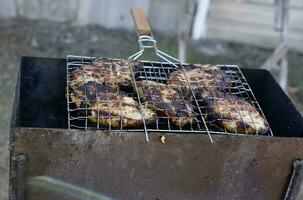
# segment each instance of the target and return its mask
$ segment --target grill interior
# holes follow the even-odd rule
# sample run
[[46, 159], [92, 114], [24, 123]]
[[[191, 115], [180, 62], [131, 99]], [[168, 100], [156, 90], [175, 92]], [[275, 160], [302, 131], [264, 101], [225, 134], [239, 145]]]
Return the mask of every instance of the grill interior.
[[[11, 123], [12, 127], [28, 128], [29, 127], [46, 129], [53, 128], [68, 129], [68, 119], [66, 93], [66, 71], [66, 64], [67, 60], [62, 58], [51, 58], [23, 57], [21, 60], [18, 76], [18, 80], [16, 88], [15, 103]], [[241, 68], [242, 71], [265, 115], [272, 129], [274, 136], [281, 137], [303, 137], [303, 119], [290, 100], [267, 70]]]
[[[236, 132], [232, 132], [214, 125], [213, 121], [207, 119], [207, 106], [203, 105], [201, 97], [197, 96], [195, 91], [191, 89], [190, 91], [192, 98], [189, 100], [188, 94], [183, 91], [180, 85], [176, 88], [173, 89], [178, 91], [184, 101], [189, 101], [190, 101], [193, 107], [194, 122], [184, 126], [177, 126], [171, 123], [170, 119], [162, 114], [156, 113], [156, 119], [154, 123], [143, 125], [135, 129], [131, 129], [123, 128], [121, 123], [119, 128], [113, 128], [109, 122], [108, 126], [101, 125], [98, 120], [96, 124], [89, 120], [91, 110], [87, 106], [84, 108], [77, 108], [70, 98], [72, 92], [68, 86], [67, 89], [68, 121], [68, 128], [85, 129], [83, 130], [93, 129], [100, 130], [123, 131], [143, 131], [145, 130], [155, 132], [169, 132], [200, 133], [234, 134], [236, 135], [241, 134]], [[255, 108], [262, 116], [265, 120], [268, 126], [265, 116], [250, 87], [239, 67], [234, 65], [218, 65], [219, 70], [217, 72], [228, 77], [231, 84], [227, 87], [222, 87], [220, 81], [222, 80], [216, 80], [216, 84], [212, 88], [230, 95], [235, 98], [239, 98], [243, 99]], [[167, 84], [167, 81], [170, 74], [177, 69], [174, 65], [162, 62], [158, 62], [142, 61], [143, 66], [138, 70], [133, 72], [133, 78], [136, 82], [144, 80], [149, 80], [154, 81], [158, 84], [162, 83]], [[70, 76], [73, 71], [86, 64], [91, 64], [95, 59], [94, 57], [74, 56], [67, 56], [67, 85], [70, 85]], [[123, 90], [127, 96], [135, 99], [141, 107], [143, 106], [142, 99], [138, 92], [137, 84], [135, 84], [132, 89]], [[228, 109], [236, 109], [239, 116], [242, 118], [242, 114], [237, 105], [235, 104]], [[183, 69], [188, 67], [188, 64], [182, 64], [182, 66], [178, 65], [178, 69]], [[207, 100], [213, 100], [219, 97], [217, 97], [210, 95]], [[258, 126], [251, 116], [249, 116], [253, 125]], [[270, 128], [266, 135], [273, 135], [272, 131]], [[105, 102], [109, 104], [113, 101], [108, 98]], [[107, 96], [113, 95], [112, 92], [107, 92]], [[195, 82], [195, 80], [187, 80], [191, 83]], [[108, 116], [110, 119], [118, 116]], [[151, 102], [155, 104], [162, 102]], [[227, 120], [222, 118], [216, 120]], [[87, 98], [84, 102], [90, 101]], [[118, 90], [114, 93], [118, 94]], [[118, 117], [123, 118], [123, 115]], [[164, 111], [169, 112], [169, 110]]]

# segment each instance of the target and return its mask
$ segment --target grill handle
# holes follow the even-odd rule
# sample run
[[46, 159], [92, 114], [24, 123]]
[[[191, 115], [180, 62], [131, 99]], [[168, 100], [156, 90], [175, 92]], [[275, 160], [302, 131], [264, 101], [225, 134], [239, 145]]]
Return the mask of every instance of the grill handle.
[[149, 23], [147, 19], [144, 14], [144, 9], [142, 8], [133, 8], [131, 9], [131, 13], [137, 32], [138, 36], [152, 36], [151, 28]]

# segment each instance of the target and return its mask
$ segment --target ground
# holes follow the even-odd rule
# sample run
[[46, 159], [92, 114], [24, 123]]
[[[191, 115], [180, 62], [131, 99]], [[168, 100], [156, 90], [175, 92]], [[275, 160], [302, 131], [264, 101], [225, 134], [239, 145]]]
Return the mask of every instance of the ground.
[[[20, 19], [8, 20], [0, 20], [0, 114], [0, 199], [7, 199], [8, 177], [8, 142], [9, 122], [18, 66], [21, 56], [62, 57], [64, 57], [69, 54], [107, 57], [126, 58], [130, 55], [138, 50], [135, 33], [121, 30], [109, 30], [96, 26], [79, 27], [69, 24], [44, 21], [29, 21]], [[259, 67], [270, 54], [273, 50], [239, 44], [214, 41], [201, 41], [197, 42], [190, 42], [188, 47], [187, 62], [197, 63], [237, 64], [243, 67]], [[289, 53], [289, 93], [291, 98], [299, 110], [303, 113], [303, 55], [293, 51]], [[175, 56], [177, 55], [177, 48], [176, 39], [157, 33], [154, 34], [158, 40], [159, 48]]]

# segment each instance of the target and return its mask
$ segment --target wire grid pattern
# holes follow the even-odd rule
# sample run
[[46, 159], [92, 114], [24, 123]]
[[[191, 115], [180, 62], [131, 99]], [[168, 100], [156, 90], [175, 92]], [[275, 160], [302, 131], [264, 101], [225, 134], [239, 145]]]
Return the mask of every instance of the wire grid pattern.
[[[206, 118], [206, 123], [211, 126], [208, 126], [211, 131], [218, 128], [213, 126], [214, 122], [220, 122], [231, 123], [236, 126], [240, 121], [246, 122], [242, 124], [244, 131], [238, 132], [236, 128], [233, 133], [231, 132], [221, 126], [221, 132], [228, 134], [241, 135], [245, 135], [249, 134], [249, 129], [252, 128], [257, 130], [256, 135], [265, 135], [274, 136], [268, 122], [248, 83], [241, 70], [238, 65], [214, 65], [220, 70], [216, 71], [219, 74], [229, 80], [223, 80], [230, 83], [225, 85], [220, 84], [222, 80], [217, 80], [217, 84], [211, 89], [221, 92], [222, 96], [215, 96], [211, 91], [209, 96], [205, 98], [201, 98], [201, 95], [194, 94], [196, 97], [201, 110], [204, 110], [203, 117]], [[209, 105], [201, 105], [201, 102], [206, 100], [209, 101], [220, 101], [225, 103], [224, 108], [226, 113], [231, 112], [231, 115], [237, 115], [237, 121], [233, 118], [228, 119], [222, 116], [217, 115], [218, 119], [214, 120], [207, 119], [207, 116], [211, 115], [209, 108]], [[262, 133], [263, 132], [258, 132], [258, 128], [265, 125], [267, 127], [267, 131]], [[256, 117], [256, 115], [262, 119], [260, 122]], [[255, 110], [254, 113], [249, 111]], [[255, 111], [258, 111], [257, 115]]]
[[[68, 86], [67, 88], [68, 118], [68, 128], [85, 129], [85, 130], [90, 129], [118, 131], [142, 131], [147, 130], [151, 132], [164, 132], [187, 133], [212, 133], [219, 134], [242, 135], [247, 135], [235, 132], [230, 132], [224, 128], [224, 129], [213, 126], [211, 121], [206, 120], [207, 116], [206, 108], [200, 104], [201, 99], [191, 90], [192, 95], [194, 96], [196, 101], [191, 100], [186, 96], [191, 96], [180, 87], [171, 89], [177, 90], [184, 102], [191, 102], [193, 110], [192, 114], [193, 114], [194, 121], [184, 126], [178, 126], [173, 124], [168, 116], [157, 113], [155, 122], [135, 129], [126, 129], [122, 127], [122, 122], [120, 128], [112, 128], [110, 124], [107, 126], [100, 125], [98, 120], [96, 124], [89, 121], [89, 108], [80, 108], [75, 107], [73, 102], [70, 99], [70, 91]], [[235, 65], [215, 65], [220, 69], [219, 72], [229, 76], [233, 86], [231, 86], [224, 88], [218, 85], [216, 89], [223, 90], [224, 94], [229, 94], [237, 98], [243, 99], [250, 104], [261, 114], [264, 119], [266, 124], [268, 124], [262, 110], [255, 97], [251, 89], [239, 67]], [[142, 61], [143, 66], [139, 70], [134, 72], [134, 77], [136, 82], [143, 80], [148, 80], [156, 82], [158, 84], [167, 84], [168, 77], [173, 71], [177, 70], [174, 66], [166, 62], [158, 62]], [[95, 57], [75, 56], [67, 56], [67, 85], [69, 85], [69, 74], [76, 69], [86, 64], [90, 64], [94, 61]], [[134, 85], [134, 90], [127, 91], [127, 96], [134, 98], [142, 106], [144, 102], [138, 93], [138, 88]], [[186, 68], [189, 64], [182, 64], [182, 66], [178, 65], [182, 69]], [[273, 135], [270, 126], [267, 135]], [[238, 115], [242, 118], [241, 112], [239, 111]], [[83, 110], [79, 117], [79, 110]], [[153, 104], [162, 103], [160, 102], [152, 102]], [[254, 124], [253, 117], [251, 123]], [[233, 108], [237, 108], [237, 104]]]
[[[112, 110], [122, 114], [121, 107], [121, 101], [116, 97], [122, 94], [123, 96], [130, 97], [137, 102], [137, 96], [133, 89], [126, 89], [123, 91], [118, 90], [118, 83], [114, 83], [115, 85], [111, 85], [111, 87], [106, 87], [101, 93], [105, 94], [100, 97], [100, 91], [97, 84], [91, 85], [96, 94], [88, 94], [86, 89], [84, 89], [84, 94], [80, 95], [84, 98], [78, 100], [82, 106], [75, 106], [75, 100], [72, 100], [71, 96], [76, 92], [71, 89], [72, 80], [71, 82], [71, 76], [74, 71], [84, 66], [85, 66], [92, 70], [92, 77], [91, 82], [96, 83], [101, 82], [97, 79], [96, 74], [104, 75], [107, 73], [104, 69], [93, 66], [93, 62], [97, 59], [95, 57], [81, 56], [75, 56], [71, 55], [67, 57], [67, 98], [68, 120], [68, 128], [71, 129], [98, 130], [121, 131], [142, 131], [144, 127], [136, 129], [127, 129], [122, 126], [123, 120], [123, 114], [116, 115], [112, 115]], [[91, 118], [94, 111], [98, 111], [100, 106], [107, 108], [108, 113], [104, 116], [100, 116], [100, 112], [95, 112], [95, 122], [92, 122]], [[106, 59], [111, 68], [115, 62], [122, 60], [116, 59]], [[101, 124], [99, 119], [103, 117], [108, 119], [108, 125]], [[84, 85], [87, 81], [85, 76], [83, 75], [79, 84]], [[118, 127], [111, 124], [114, 121], [120, 123]], [[110, 82], [102, 81], [107, 86], [108, 86], [114, 82]], [[96, 105], [92, 108], [87, 105], [90, 104]], [[92, 99], [87, 97], [92, 96]]]
[[[194, 120], [193, 122], [189, 121], [187, 125], [182, 126], [174, 124], [171, 119], [172, 117], [167, 113], [171, 113], [173, 108], [164, 108], [164, 112], [156, 112], [156, 120], [154, 124], [150, 124], [146, 125], [148, 131], [161, 131], [165, 132], [169, 131], [176, 132], [189, 132], [206, 133], [208, 132], [207, 127], [201, 113], [200, 113], [198, 108], [195, 104], [191, 104], [188, 92], [183, 90], [179, 84], [177, 88], [171, 86], [167, 84], [168, 76], [169, 78], [170, 73], [176, 70], [176, 68], [170, 64], [161, 62], [142, 61], [143, 66], [135, 73], [135, 77], [137, 84], [144, 80], [154, 81], [159, 91], [163, 90], [162, 83], [168, 86], [163, 89], [176, 91], [179, 95], [176, 95], [172, 98], [170, 103], [164, 100], [166, 97], [160, 93], [156, 94], [150, 94], [150, 96], [155, 95], [159, 98], [149, 98], [149, 101], [145, 102], [141, 100], [141, 102], [150, 104], [154, 107], [162, 107], [160, 106], [167, 103], [172, 105], [172, 107], [180, 107], [182, 108], [177, 110], [180, 112], [187, 113], [187, 117], [191, 115]], [[192, 108], [189, 110], [185, 108], [184, 104], [190, 104]], [[184, 118], [180, 116], [176, 113], [176, 118]], [[145, 98], [139, 95], [140, 99], [143, 99]], [[148, 89], [152, 87], [147, 86]]]
[[[208, 107], [201, 104], [201, 101], [205, 100], [198, 96], [194, 90], [190, 90], [186, 92], [183, 90], [181, 85], [177, 85], [177, 88], [172, 86], [172, 89], [177, 90], [182, 97], [191, 96], [195, 97], [190, 100], [187, 97], [186, 101], [191, 101], [194, 109], [194, 113], [195, 123], [190, 123], [185, 126], [179, 126], [171, 125], [170, 121], [167, 117], [157, 114], [156, 126], [147, 125], [147, 129], [150, 131], [160, 131], [187, 132], [214, 133], [221, 134], [242, 135], [246, 135], [248, 134], [238, 133], [236, 129], [233, 133], [222, 127], [214, 126], [213, 120], [207, 120], [207, 115], [209, 115]], [[266, 135], [273, 135], [264, 114], [253, 93], [249, 85], [239, 67], [235, 65], [216, 65], [218, 73], [221, 73], [222, 77], [228, 77], [230, 84], [226, 87], [221, 86], [219, 79], [215, 81], [217, 83], [209, 90], [217, 90], [230, 97], [231, 97], [235, 105], [224, 105], [230, 110], [236, 110], [235, 114], [243, 121], [244, 121], [242, 117], [243, 113], [240, 109], [248, 109], [247, 105], [242, 106], [238, 105], [236, 99], [242, 99], [247, 102], [256, 110], [257, 110], [264, 120], [268, 128]], [[142, 70], [136, 73], [136, 81], [147, 80], [154, 81], [161, 84], [162, 83], [166, 84], [170, 74], [176, 70], [174, 66], [166, 62], [158, 62], [142, 61], [143, 65]], [[249, 119], [245, 118], [246, 122], [253, 126], [255, 128], [260, 126], [249, 113]], [[224, 117], [216, 116], [218, 117], [217, 121], [229, 121], [234, 124], [238, 123], [232, 119], [228, 120], [222, 118]], [[189, 68], [189, 64], [182, 64], [182, 66], [178, 65], [180, 70]], [[217, 98], [210, 95], [207, 99], [211, 101]], [[195, 82], [188, 77], [190, 85]], [[244, 130], [247, 131], [246, 123], [244, 123]], [[153, 104], [160, 102], [152, 102]], [[255, 135], [259, 135], [258, 131]]]

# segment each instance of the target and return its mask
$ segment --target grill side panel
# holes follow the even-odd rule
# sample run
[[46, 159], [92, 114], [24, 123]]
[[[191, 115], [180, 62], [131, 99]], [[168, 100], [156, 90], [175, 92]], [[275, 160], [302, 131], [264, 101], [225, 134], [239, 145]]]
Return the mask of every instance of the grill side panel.
[[[42, 176], [58, 180], [66, 184], [69, 183], [84, 190], [93, 191], [99, 194], [116, 199], [158, 199], [281, 199], [285, 191], [293, 160], [299, 157], [303, 157], [302, 139], [267, 137], [227, 137], [220, 135], [213, 135], [214, 143], [210, 143], [207, 135], [199, 135], [191, 134], [187, 135], [173, 134], [167, 135], [166, 144], [160, 143], [159, 138], [160, 134], [154, 133], [150, 135], [151, 144], [145, 143], [141, 133], [118, 133], [90, 132], [84, 135], [84, 131], [78, 130], [22, 129], [16, 142], [16, 153], [27, 155], [26, 180], [32, 181]], [[25, 191], [26, 199], [75, 199], [66, 190], [52, 191], [39, 181], [40, 185], [28, 185]]]

